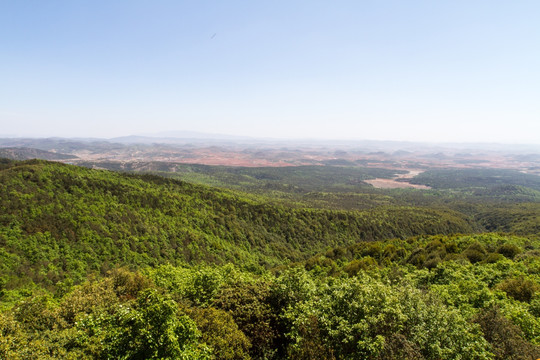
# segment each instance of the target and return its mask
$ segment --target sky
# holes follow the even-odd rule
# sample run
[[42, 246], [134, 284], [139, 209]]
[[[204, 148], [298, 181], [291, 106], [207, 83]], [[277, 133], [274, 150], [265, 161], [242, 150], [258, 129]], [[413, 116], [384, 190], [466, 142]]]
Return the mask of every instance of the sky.
[[190, 131], [270, 138], [357, 139], [446, 142], [540, 143], [540, 2], [515, 0], [389, 1], [316, 1], [272, 1], [64, 0], [0, 0], [0, 136], [63, 137], [111, 137], [172, 131]]

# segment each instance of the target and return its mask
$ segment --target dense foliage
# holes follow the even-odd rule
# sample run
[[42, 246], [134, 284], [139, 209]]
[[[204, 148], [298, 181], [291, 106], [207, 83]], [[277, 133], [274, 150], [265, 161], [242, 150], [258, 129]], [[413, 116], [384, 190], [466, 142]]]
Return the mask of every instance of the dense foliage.
[[[26, 358], [212, 359], [533, 359], [540, 356], [540, 311], [539, 240], [486, 234], [476, 236], [434, 236], [360, 244], [346, 248], [338, 248], [305, 262], [270, 273], [255, 275], [231, 265], [216, 266], [178, 267], [162, 265], [144, 270], [142, 274], [124, 269], [113, 270], [103, 279], [89, 280], [61, 296], [55, 297], [39, 291], [30, 292], [10, 310], [0, 315], [0, 359]], [[418, 260], [420, 252], [425, 255], [423, 262]], [[427, 259], [434, 257], [438, 259], [435, 264]]]
[[73, 166], [35, 161], [22, 162], [5, 162], [0, 173], [0, 203], [3, 210], [0, 216], [0, 264], [6, 288], [20, 288], [21, 282], [30, 281], [48, 287], [82, 281], [90, 272], [103, 273], [115, 265], [152, 266], [165, 263], [180, 264], [235, 262], [245, 268], [257, 270], [301, 259], [330, 247], [393, 237], [404, 238], [411, 235], [468, 232], [473, 229], [464, 216], [451, 211], [406, 207], [389, 207], [361, 212], [318, 210], [272, 205], [240, 194], [153, 176], [132, 176], [113, 172], [90, 170]]
[[436, 170], [428, 170], [416, 176], [411, 182], [417, 184], [427, 185], [437, 189], [474, 188], [491, 187], [509, 185], [514, 185], [526, 187], [535, 190], [540, 191], [540, 177], [536, 175], [528, 174], [515, 170], [493, 169], [438, 169]]
[[[260, 192], [259, 182], [254, 182], [251, 194], [150, 175], [135, 175], [87, 169], [41, 161], [0, 161], [0, 169], [0, 359], [434, 359], [535, 359], [540, 357], [540, 204], [533, 201], [536, 191], [517, 184], [499, 193], [494, 187], [456, 188], [420, 192], [414, 190], [342, 192], [340, 186], [319, 192], [332, 178], [319, 177], [311, 182], [314, 192], [289, 188], [278, 200], [268, 201], [274, 190]], [[276, 170], [253, 169], [234, 176], [277, 176], [276, 182], [306, 175]], [[512, 202], [513, 195], [525, 201]]]
[[362, 180], [378, 178], [393, 178], [396, 172], [401, 173], [406, 172], [380, 168], [375, 168], [344, 166], [297, 166], [275, 167], [246, 167], [214, 166], [194, 164], [186, 164], [163, 162], [139, 162], [123, 163], [111, 161], [95, 163], [97, 162], [79, 162], [79, 165], [89, 167], [98, 166], [109, 170], [133, 172], [150, 172], [191, 182], [252, 192], [265, 192], [278, 191], [294, 193], [319, 192], [343, 192], [364, 191], [371, 187]]

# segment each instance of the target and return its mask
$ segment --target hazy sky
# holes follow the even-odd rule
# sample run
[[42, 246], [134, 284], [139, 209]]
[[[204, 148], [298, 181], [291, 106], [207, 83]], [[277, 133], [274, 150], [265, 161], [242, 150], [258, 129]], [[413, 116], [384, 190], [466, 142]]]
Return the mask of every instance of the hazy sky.
[[0, 2], [0, 134], [24, 136], [86, 136], [109, 137], [174, 130], [183, 130], [266, 137], [372, 139], [427, 141], [487, 141], [510, 143], [540, 143], [540, 1], [473, 1], [361, 1], [180, 1], [14, 0]]

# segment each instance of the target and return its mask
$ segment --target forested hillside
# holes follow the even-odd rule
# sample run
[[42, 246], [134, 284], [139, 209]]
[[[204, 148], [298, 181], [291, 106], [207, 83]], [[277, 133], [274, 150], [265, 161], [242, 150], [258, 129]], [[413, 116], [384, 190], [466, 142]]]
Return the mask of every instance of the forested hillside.
[[[0, 173], [0, 359], [424, 359], [535, 359], [540, 357], [540, 252], [539, 203], [532, 200], [536, 191], [518, 184], [500, 193], [489, 187], [478, 187], [476, 196], [468, 189], [373, 191], [360, 192], [308, 191], [273, 199], [254, 182], [251, 194], [152, 175], [139, 175], [91, 169], [37, 160], [21, 161], [1, 160]], [[299, 173], [256, 170], [263, 178], [272, 174], [301, 182]], [[325, 177], [309, 182], [323, 189], [326, 182], [342, 182]], [[524, 201], [512, 201], [510, 197], [522, 194]], [[340, 172], [346, 177], [351, 169]]]
[[101, 161], [97, 162], [87, 161], [80, 161], [78, 165], [88, 167], [97, 167], [117, 171], [140, 173], [154, 173], [162, 176], [180, 179], [190, 182], [257, 193], [282, 192], [297, 194], [311, 192], [345, 192], [364, 191], [372, 187], [362, 180], [378, 178], [392, 178], [396, 173], [405, 173], [405, 171], [399, 171], [381, 168], [373, 168], [354, 166], [296, 166], [274, 167], [250, 167], [216, 166], [153, 161], [149, 162], [127, 162]]
[[517, 185], [527, 187], [540, 192], [540, 177], [536, 175], [528, 174], [515, 170], [491, 169], [439, 169], [435, 170], [429, 170], [418, 175], [410, 182], [425, 185], [438, 189], [475, 188], [491, 187], [505, 185]]
[[137, 176], [105, 171], [100, 171], [41, 161], [15, 162], [5, 161], [0, 172], [2, 214], [0, 218], [0, 235], [2, 271], [9, 284], [25, 278], [46, 286], [53, 286], [66, 278], [81, 282], [89, 272], [103, 273], [118, 265], [131, 265], [136, 267], [169, 263], [176, 265], [184, 264], [233, 262], [245, 268], [256, 270], [300, 260], [330, 247], [389, 238], [401, 238], [421, 234], [440, 234], [471, 232], [474, 228], [463, 215], [453, 211], [408, 207], [386, 207], [360, 212], [302, 209], [273, 205], [235, 193], [153, 176]]

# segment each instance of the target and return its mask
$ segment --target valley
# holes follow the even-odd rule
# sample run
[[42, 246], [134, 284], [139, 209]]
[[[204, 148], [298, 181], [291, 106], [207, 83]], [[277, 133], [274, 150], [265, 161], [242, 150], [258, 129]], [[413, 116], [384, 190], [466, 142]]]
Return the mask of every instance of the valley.
[[534, 174], [540, 174], [540, 149], [532, 145], [462, 144], [452, 144], [440, 145], [424, 143], [371, 141], [286, 141], [251, 139], [235, 142], [223, 139], [154, 138], [135, 137], [124, 139], [64, 139], [60, 138], [36, 139], [5, 138], [0, 140], [0, 149], [6, 157], [18, 160], [40, 157], [36, 152], [50, 152], [49, 157], [54, 155], [56, 159], [71, 163], [92, 162], [97, 166], [103, 162], [114, 162], [120, 165], [154, 162], [176, 164], [197, 164], [219, 166], [270, 167], [325, 165], [334, 165], [384, 168], [400, 170], [438, 168], [472, 169], [477, 168], [508, 169]]

